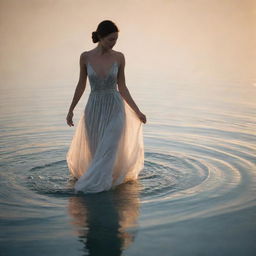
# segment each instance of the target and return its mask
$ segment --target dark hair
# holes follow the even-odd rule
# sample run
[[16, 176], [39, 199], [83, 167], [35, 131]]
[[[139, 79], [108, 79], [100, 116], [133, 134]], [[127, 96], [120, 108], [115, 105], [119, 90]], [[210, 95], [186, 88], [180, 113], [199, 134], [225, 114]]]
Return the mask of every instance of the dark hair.
[[96, 31], [92, 32], [92, 39], [93, 43], [95, 43], [97, 42], [102, 38], [106, 36], [111, 33], [115, 32], [119, 32], [119, 30], [115, 23], [110, 20], [105, 20], [101, 22], [100, 22], [98, 26]]

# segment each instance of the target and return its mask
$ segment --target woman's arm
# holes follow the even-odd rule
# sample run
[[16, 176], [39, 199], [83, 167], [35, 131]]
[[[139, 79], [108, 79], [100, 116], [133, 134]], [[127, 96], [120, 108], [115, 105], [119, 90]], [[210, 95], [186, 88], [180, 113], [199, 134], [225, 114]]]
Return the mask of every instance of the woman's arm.
[[87, 71], [85, 64], [85, 52], [80, 55], [80, 62], [79, 60], [80, 67], [80, 71], [79, 80], [77, 85], [75, 91], [72, 102], [70, 106], [69, 111], [73, 111], [75, 107], [79, 101], [82, 95], [85, 90], [86, 87]]
[[75, 107], [80, 99], [86, 87], [87, 71], [85, 64], [86, 63], [85, 60], [86, 56], [85, 53], [87, 52], [85, 52], [80, 55], [79, 65], [80, 63], [80, 71], [79, 80], [77, 85], [75, 91], [72, 102], [69, 109], [66, 119], [68, 125], [70, 126], [74, 126], [72, 119], [73, 117], [73, 111]]
[[117, 79], [118, 89], [121, 95], [124, 99], [135, 112], [138, 116], [142, 122], [146, 123], [146, 116], [141, 112], [136, 104], [132, 98], [128, 89], [125, 82], [125, 76], [124, 72], [125, 66], [125, 58], [123, 53], [120, 53], [120, 66]]
[[118, 85], [118, 89], [121, 95], [135, 112], [137, 113], [141, 112], [140, 111], [138, 107], [135, 103], [131, 96], [129, 91], [126, 85], [125, 80], [125, 76], [124, 72], [125, 66], [125, 58], [122, 52], [120, 55], [120, 66], [118, 74], [117, 83]]

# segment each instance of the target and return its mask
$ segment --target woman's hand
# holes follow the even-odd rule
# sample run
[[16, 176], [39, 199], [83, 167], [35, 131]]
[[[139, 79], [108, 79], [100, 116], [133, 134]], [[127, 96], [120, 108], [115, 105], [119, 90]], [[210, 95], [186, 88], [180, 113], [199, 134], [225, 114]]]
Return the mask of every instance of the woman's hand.
[[66, 118], [67, 124], [70, 126], [74, 126], [72, 118], [73, 118], [73, 111], [69, 111]]
[[137, 115], [142, 122], [145, 123], [146, 123], [146, 117], [142, 112], [138, 112]]

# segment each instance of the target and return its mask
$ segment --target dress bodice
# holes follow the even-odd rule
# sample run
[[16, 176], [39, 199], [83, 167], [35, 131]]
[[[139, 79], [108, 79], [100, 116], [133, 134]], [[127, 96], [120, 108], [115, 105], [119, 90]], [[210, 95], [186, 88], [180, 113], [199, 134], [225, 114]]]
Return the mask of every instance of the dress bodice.
[[97, 74], [90, 63], [91, 62], [87, 62], [87, 72], [90, 84], [91, 90], [91, 92], [102, 92], [114, 90], [117, 91], [117, 81], [118, 65], [117, 61], [114, 61], [110, 69], [105, 76], [106, 77], [102, 77]]

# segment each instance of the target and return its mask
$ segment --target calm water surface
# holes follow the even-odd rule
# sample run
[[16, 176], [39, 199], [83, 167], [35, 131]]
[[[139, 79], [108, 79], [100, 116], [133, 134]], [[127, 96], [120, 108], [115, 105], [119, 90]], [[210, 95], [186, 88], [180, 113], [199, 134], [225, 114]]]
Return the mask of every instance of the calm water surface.
[[1, 255], [155, 255], [246, 255], [255, 255], [256, 249], [256, 209], [255, 193], [256, 189], [256, 86], [246, 82], [219, 82], [195, 84], [182, 84], [160, 81], [161, 89], [158, 81], [142, 81], [138, 80], [142, 87], [132, 87], [131, 93], [139, 107], [147, 116], [148, 123], [144, 126], [145, 164], [138, 181], [124, 184], [112, 191], [89, 195], [75, 195], [72, 188], [73, 184], [66, 164], [65, 157], [75, 129], [86, 103], [90, 89], [88, 84], [85, 92], [74, 112], [74, 127], [67, 126], [65, 119], [75, 88], [71, 86], [56, 85], [33, 88], [29, 87], [18, 88], [14, 85], [10, 87], [1, 86], [1, 169], [0, 173]]

